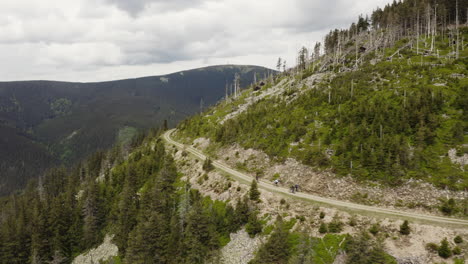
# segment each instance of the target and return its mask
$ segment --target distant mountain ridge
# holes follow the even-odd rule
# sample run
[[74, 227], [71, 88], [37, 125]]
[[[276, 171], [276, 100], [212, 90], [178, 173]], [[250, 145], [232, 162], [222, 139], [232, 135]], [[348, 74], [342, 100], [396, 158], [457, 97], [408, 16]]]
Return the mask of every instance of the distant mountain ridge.
[[138, 131], [161, 125], [167, 119], [170, 126], [204, 108], [214, 104], [225, 95], [226, 84], [232, 83], [235, 75], [239, 73], [241, 85], [247, 85], [253, 82], [255, 74], [263, 76], [273, 71], [262, 67], [248, 66], [224, 65], [195, 69], [159, 76], [154, 76], [103, 82], [93, 82], [89, 83], [50, 81], [26, 81], [0, 82], [0, 139], [0, 194], [5, 194], [17, 187], [22, 187], [31, 175], [36, 175], [51, 164], [67, 164], [79, 160], [99, 149], [109, 148], [117, 140], [126, 142]]

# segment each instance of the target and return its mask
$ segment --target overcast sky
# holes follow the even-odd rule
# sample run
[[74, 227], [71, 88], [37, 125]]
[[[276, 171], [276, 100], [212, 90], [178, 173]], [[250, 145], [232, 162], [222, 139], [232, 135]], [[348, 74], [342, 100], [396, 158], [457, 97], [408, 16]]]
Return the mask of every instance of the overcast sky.
[[164, 74], [188, 69], [220, 64], [245, 64], [258, 65], [274, 68], [278, 57], [284, 57], [290, 66], [298, 49], [303, 45], [310, 47], [332, 28], [346, 27], [361, 14], [369, 13], [378, 6], [383, 6], [392, 0], [0, 0], [0, 81], [43, 79], [71, 81], [98, 81]]

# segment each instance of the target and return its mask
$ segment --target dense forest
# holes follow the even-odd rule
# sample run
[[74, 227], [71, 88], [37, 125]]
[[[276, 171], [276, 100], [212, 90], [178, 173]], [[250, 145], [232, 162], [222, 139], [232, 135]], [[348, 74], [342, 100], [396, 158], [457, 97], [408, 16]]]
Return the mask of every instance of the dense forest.
[[[70, 263], [76, 255], [100, 243], [106, 233], [115, 234], [114, 241], [119, 248], [120, 256], [128, 263], [202, 263], [211, 251], [222, 246], [229, 237], [229, 233], [238, 229], [247, 222], [249, 207], [238, 206], [237, 210], [224, 203], [210, 200], [191, 188], [185, 181], [181, 181], [171, 157], [167, 155], [163, 144], [155, 135], [142, 140], [146, 146], [137, 146], [125, 161], [117, 148], [107, 153], [99, 152], [94, 154], [84, 163], [70, 170], [63, 168], [51, 169], [41, 180], [31, 180], [23, 193], [5, 198], [0, 203], [1, 212], [0, 225], [0, 263]], [[116, 165], [111, 169], [108, 165]]]
[[[27, 188], [20, 194], [14, 194], [0, 200], [0, 263], [71, 263], [77, 255], [100, 244], [106, 235], [113, 235], [112, 242], [118, 246], [119, 253], [107, 263], [204, 263], [209, 260], [216, 262], [220, 249], [230, 241], [230, 234], [244, 228], [252, 238], [261, 234], [268, 238], [258, 251], [257, 257], [250, 263], [314, 263], [319, 262], [332, 264], [338, 252], [345, 251], [355, 260], [365, 263], [396, 263], [394, 258], [385, 253], [377, 238], [371, 237], [365, 233], [358, 236], [340, 235], [344, 222], [333, 222], [328, 225], [324, 239], [311, 237], [307, 231], [300, 228], [300, 224], [304, 219], [293, 218], [287, 221], [278, 215], [274, 225], [264, 225], [271, 216], [259, 214], [257, 207], [260, 196], [255, 180], [244, 198], [229, 203], [214, 200], [203, 196], [189, 184], [177, 170], [174, 161], [156, 131], [152, 130], [146, 137], [137, 137], [132, 143], [133, 148], [129, 157], [124, 157], [118, 147], [106, 152], [98, 152], [90, 156], [85, 162], [70, 169], [61, 167], [50, 169], [44, 178], [30, 180]], [[360, 249], [365, 244], [366, 250]], [[292, 228], [297, 224], [299, 228]]]
[[215, 103], [225, 95], [225, 85], [232, 82], [238, 76], [239, 85], [248, 85], [255, 79], [254, 75], [265, 76], [269, 70], [263, 67], [226, 65], [197, 69], [166, 75], [96, 83], [79, 83], [40, 81], [0, 82], [0, 195], [4, 195], [19, 188], [23, 188], [29, 178], [39, 176], [46, 168], [56, 165], [69, 166], [98, 150], [110, 148], [114, 143], [125, 144], [134, 135], [166, 120], [169, 126], [174, 126], [181, 120]]
[[[298, 66], [275, 77], [264, 81], [263, 91], [279, 86], [285, 91], [281, 95], [263, 98], [235, 117], [222, 122], [225, 116], [257, 95], [255, 89], [246, 89], [239, 100], [220, 104], [206, 113], [184, 121], [179, 125], [180, 135], [190, 137], [209, 137], [215, 141], [224, 144], [240, 143], [243, 147], [260, 149], [280, 161], [291, 156], [306, 164], [324, 169], [330, 168], [339, 175], [350, 175], [360, 180], [376, 180], [392, 185], [399, 185], [409, 178], [423, 179], [443, 188], [465, 191], [468, 187], [467, 171], [451, 161], [448, 155], [449, 149], [455, 149], [458, 156], [468, 153], [467, 145], [468, 115], [467, 48], [468, 30], [467, 26], [441, 26], [438, 18], [436, 28], [429, 34], [406, 33], [394, 39], [394, 44], [386, 47], [387, 37], [377, 40], [373, 39], [373, 35], [388, 36], [389, 24], [376, 18], [394, 16], [403, 10], [412, 16], [427, 7], [424, 1], [420, 1], [419, 8], [410, 8], [412, 1], [402, 1], [375, 11], [374, 18], [364, 31], [344, 42], [339, 41], [343, 48], [337, 48], [329, 43], [325, 43], [326, 54], [308, 56], [307, 50], [301, 49], [298, 58]], [[312, 86], [306, 82], [309, 77], [317, 73], [328, 74], [323, 80], [315, 81]], [[453, 23], [453, 4], [446, 4], [448, 12], [446, 23]], [[466, 7], [465, 1], [458, 8]], [[451, 35], [444, 30], [452, 31]]]

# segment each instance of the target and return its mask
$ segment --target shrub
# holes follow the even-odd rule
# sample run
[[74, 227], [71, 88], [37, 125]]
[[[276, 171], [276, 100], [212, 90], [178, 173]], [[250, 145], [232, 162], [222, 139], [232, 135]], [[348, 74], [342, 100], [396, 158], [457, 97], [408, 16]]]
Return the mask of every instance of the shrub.
[[214, 167], [213, 167], [211, 159], [208, 158], [206, 159], [205, 160], [202, 167], [203, 169], [204, 170], [208, 172], [214, 169]]
[[447, 215], [451, 215], [455, 213], [456, 213], [457, 209], [455, 200], [452, 198], [450, 198], [450, 199], [442, 201], [442, 205], [440, 207], [440, 211]]
[[444, 238], [441, 242], [441, 244], [437, 251], [439, 256], [443, 258], [449, 258], [452, 254], [452, 252], [449, 246], [448, 242], [446, 238]]
[[273, 176], [273, 180], [276, 180], [280, 178], [280, 174], [279, 173], [275, 173]]
[[357, 220], [355, 216], [352, 216], [349, 220], [348, 224], [353, 227], [357, 225]]
[[325, 213], [324, 212], [320, 212], [319, 216], [321, 220], [322, 219], [325, 217]]
[[400, 227], [400, 234], [404, 235], [408, 235], [410, 234], [410, 230], [409, 223], [406, 219]]
[[335, 220], [328, 224], [328, 231], [331, 233], [340, 233], [342, 230], [343, 223], [341, 221]]
[[369, 230], [369, 232], [375, 236], [380, 231], [380, 227], [379, 224], [375, 223], [377, 224], [373, 224]]
[[452, 250], [453, 255], [460, 255], [461, 253], [461, 248], [457, 246]]
[[327, 225], [325, 223], [321, 223], [320, 228], [319, 226], [319, 231], [322, 235], [323, 234], [328, 232]]
[[287, 202], [285, 200], [283, 197], [280, 201], [280, 204], [283, 205]]
[[454, 239], [454, 242], [457, 244], [459, 244], [463, 242], [463, 238], [461, 236], [457, 235]]
[[431, 252], [437, 252], [439, 248], [437, 244], [433, 243], [427, 243], [426, 245], [426, 249]]

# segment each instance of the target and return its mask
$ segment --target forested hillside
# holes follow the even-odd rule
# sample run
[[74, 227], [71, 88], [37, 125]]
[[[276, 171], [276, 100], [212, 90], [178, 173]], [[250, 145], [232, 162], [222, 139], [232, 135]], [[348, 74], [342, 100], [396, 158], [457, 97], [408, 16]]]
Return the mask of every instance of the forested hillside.
[[270, 226], [266, 224], [272, 216], [259, 214], [258, 207], [261, 194], [253, 184], [248, 192], [240, 199], [226, 202], [212, 200], [191, 187], [189, 180], [193, 175], [183, 175], [177, 171], [171, 150], [166, 149], [157, 131], [151, 131], [149, 135], [139, 140], [126, 159], [118, 150], [95, 153], [85, 162], [70, 169], [61, 167], [50, 169], [41, 181], [31, 180], [22, 194], [15, 194], [0, 200], [0, 263], [71, 263], [76, 256], [100, 244], [106, 235], [113, 237], [112, 241], [118, 248], [118, 253], [105, 263], [205, 263], [210, 260], [217, 264], [218, 251], [230, 241], [230, 234], [244, 227], [251, 237], [260, 235], [268, 237], [252, 263], [287, 263], [304, 259], [331, 264], [338, 253], [344, 250], [356, 261], [384, 261], [379, 263], [395, 263], [394, 258], [385, 253], [381, 244], [366, 234], [355, 236], [339, 235], [344, 224], [337, 220], [329, 225], [330, 232], [323, 240], [311, 236], [302, 228], [291, 229], [299, 222], [294, 218], [285, 221], [279, 214]]
[[[338, 175], [351, 175], [357, 179], [378, 181], [398, 186], [408, 179], [423, 179], [440, 187], [466, 191], [468, 187], [467, 163], [453, 161], [448, 155], [451, 149], [460, 157], [467, 154], [468, 105], [467, 50], [468, 28], [460, 23], [454, 15], [455, 11], [454, 1], [441, 1], [437, 6], [424, 1], [402, 1], [375, 11], [370, 19], [362, 18], [348, 30], [336, 30], [327, 35], [324, 45], [325, 53], [321, 52], [321, 44], [317, 43], [310, 56], [306, 46], [299, 51], [297, 67], [246, 89], [243, 94], [236, 99], [222, 103], [206, 112], [179, 124], [180, 135], [191, 138], [207, 137], [224, 145], [239, 143], [244, 147], [263, 150], [273, 158], [280, 160], [291, 157], [321, 169], [330, 169]], [[460, 1], [459, 10], [466, 10], [466, 1]]]
[[[230, 232], [237, 230], [244, 222], [245, 216], [224, 203], [205, 198], [180, 179], [172, 159], [166, 152], [162, 142], [153, 135], [143, 141], [144, 145], [137, 147], [126, 161], [122, 160], [121, 154], [115, 151], [107, 153], [98, 152], [92, 156], [82, 165], [69, 170], [58, 168], [50, 170], [42, 181], [32, 180], [23, 194], [13, 196], [0, 202], [1, 215], [0, 222], [0, 263], [70, 263], [76, 255], [100, 243], [106, 233], [115, 234], [114, 241], [119, 248], [120, 255], [129, 263], [201, 263], [211, 251], [218, 248], [224, 244]], [[110, 165], [116, 165], [111, 170]]]
[[179, 121], [215, 103], [225, 95], [226, 84], [232, 84], [237, 74], [241, 85], [247, 85], [254, 81], [254, 74], [262, 77], [269, 72], [265, 68], [250, 66], [215, 66], [210, 68], [197, 69], [168, 75], [97, 83], [75, 83], [40, 81], [18, 82], [0, 82], [0, 195], [25, 186], [27, 179], [35, 177], [51, 165], [71, 164], [80, 160], [99, 149], [107, 149], [115, 143], [125, 143], [139, 132], [162, 124], [165, 119], [171, 127]]

